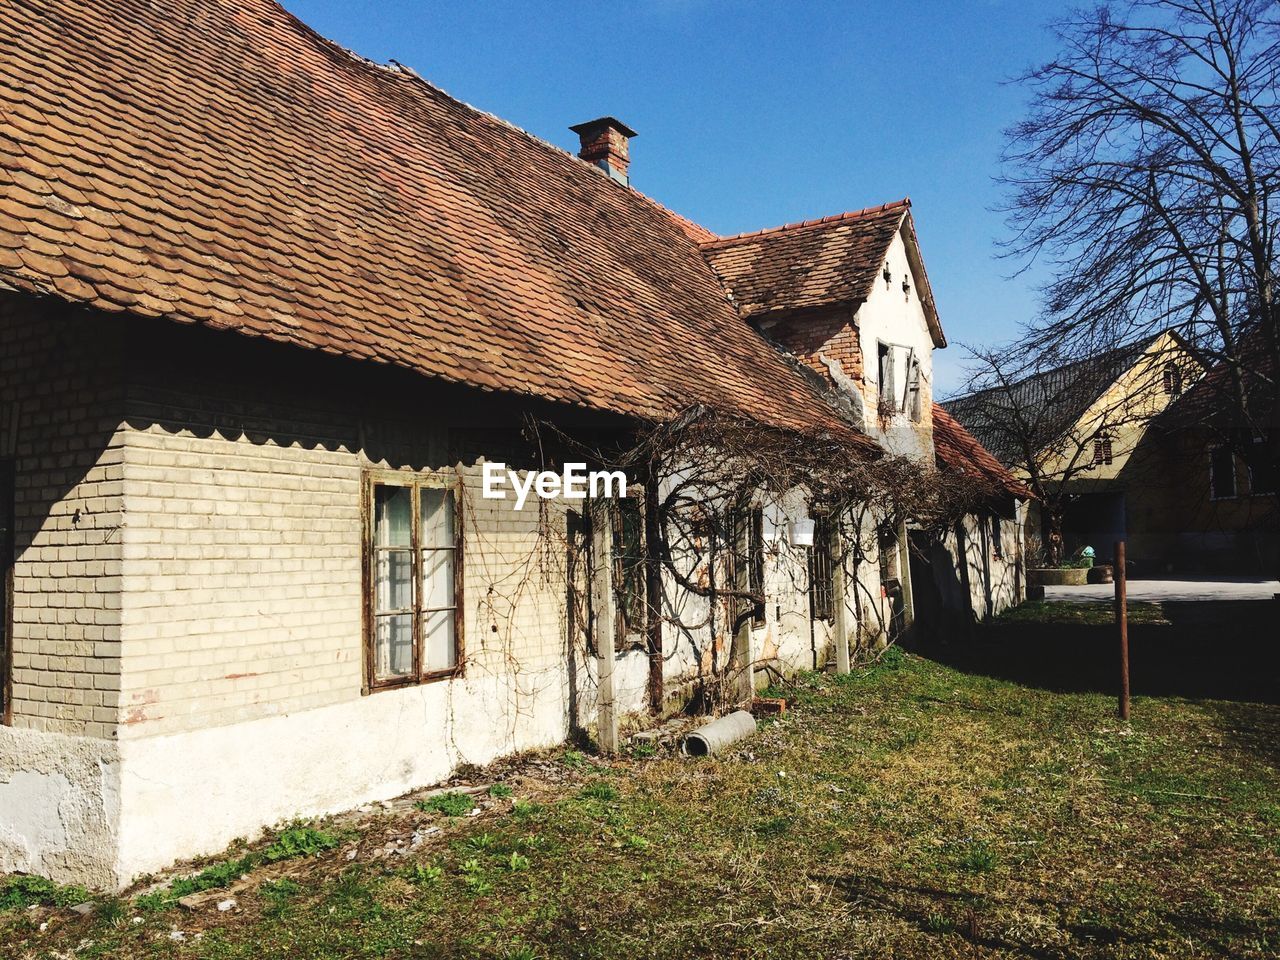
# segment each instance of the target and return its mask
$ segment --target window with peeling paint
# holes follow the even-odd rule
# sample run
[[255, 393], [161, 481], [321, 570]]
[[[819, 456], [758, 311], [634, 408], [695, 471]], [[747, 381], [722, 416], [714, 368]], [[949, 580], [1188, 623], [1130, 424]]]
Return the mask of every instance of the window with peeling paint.
[[367, 596], [368, 621], [366, 658], [369, 686], [378, 688], [454, 676], [461, 664], [459, 609], [460, 582], [459, 567], [461, 540], [454, 478], [447, 475], [379, 475], [370, 479]]
[[884, 404], [893, 404], [895, 396], [894, 369], [894, 351], [891, 345], [881, 342], [877, 343], [878, 362], [878, 394], [880, 401]]

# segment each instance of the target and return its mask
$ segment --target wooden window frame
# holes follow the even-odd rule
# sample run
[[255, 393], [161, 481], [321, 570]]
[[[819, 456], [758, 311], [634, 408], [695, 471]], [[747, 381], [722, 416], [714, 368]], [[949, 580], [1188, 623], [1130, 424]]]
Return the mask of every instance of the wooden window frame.
[[896, 372], [895, 368], [894, 345], [885, 341], [877, 340], [877, 399], [879, 404], [891, 406], [895, 405], [896, 395]]
[[[433, 474], [418, 474], [402, 471], [366, 470], [362, 479], [362, 582], [364, 669], [364, 693], [429, 683], [463, 676], [465, 667], [464, 596], [464, 513], [461, 480], [452, 471]], [[413, 602], [413, 672], [405, 676], [378, 679], [376, 667], [376, 606], [375, 489], [380, 486], [410, 488], [413, 492], [411, 499], [411, 535]], [[447, 670], [427, 671], [423, 669], [423, 614], [442, 608], [424, 608], [421, 603], [423, 551], [421, 543], [421, 493], [422, 489], [443, 489], [453, 495], [454, 526], [453, 563], [455, 665]]]
[[906, 392], [904, 396], [904, 406], [911, 421], [917, 423], [921, 422], [923, 418], [922, 378], [922, 364], [912, 349], [908, 359], [907, 382]]
[[1175, 399], [1182, 395], [1182, 371], [1174, 361], [1167, 361], [1162, 368], [1162, 384], [1164, 393]]

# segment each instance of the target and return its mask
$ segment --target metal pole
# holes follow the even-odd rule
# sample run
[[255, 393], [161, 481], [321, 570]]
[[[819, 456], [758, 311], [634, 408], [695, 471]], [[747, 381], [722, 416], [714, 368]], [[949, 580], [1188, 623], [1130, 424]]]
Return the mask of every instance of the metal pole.
[[1119, 715], [1122, 720], [1128, 721], [1130, 716], [1130, 693], [1127, 606], [1127, 584], [1125, 550], [1125, 541], [1116, 541], [1114, 550], [1116, 619], [1119, 627], [1120, 649], [1120, 673]]

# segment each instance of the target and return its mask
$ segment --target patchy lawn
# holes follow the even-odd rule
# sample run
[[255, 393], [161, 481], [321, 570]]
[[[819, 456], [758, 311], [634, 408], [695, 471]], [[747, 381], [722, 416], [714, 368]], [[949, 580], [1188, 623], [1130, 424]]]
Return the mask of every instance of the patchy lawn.
[[212, 865], [236, 904], [220, 913], [216, 897], [193, 911], [175, 905], [165, 889], [139, 901], [107, 901], [89, 918], [66, 910], [67, 894], [45, 891], [7, 906], [0, 880], [0, 956], [15, 957], [343, 958], [348, 957], [1038, 957], [1275, 957], [1280, 948], [1280, 708], [1237, 702], [1138, 697], [1128, 729], [1115, 720], [1113, 699], [1095, 693], [1054, 693], [963, 672], [917, 657], [896, 657], [849, 677], [806, 676], [776, 692], [793, 700], [790, 710], [726, 757], [694, 761], [662, 754], [603, 764], [572, 750], [516, 761], [479, 773], [473, 784], [498, 783], [487, 792], [407, 801], [351, 819], [300, 827]]
[[[1115, 605], [1107, 602], [1088, 603], [1056, 600], [1052, 601], [1030, 601], [1002, 613], [998, 618], [999, 624], [1113, 626], [1115, 622]], [[1131, 602], [1126, 605], [1129, 625], [1150, 624], [1165, 625], [1169, 623], [1162, 604], [1149, 602]]]

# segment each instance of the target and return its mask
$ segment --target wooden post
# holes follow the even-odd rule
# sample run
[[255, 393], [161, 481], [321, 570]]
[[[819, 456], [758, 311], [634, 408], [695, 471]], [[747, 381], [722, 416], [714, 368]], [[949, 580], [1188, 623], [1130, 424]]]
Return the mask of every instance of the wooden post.
[[903, 593], [904, 617], [903, 624], [904, 632], [909, 632], [914, 623], [915, 617], [913, 586], [911, 576], [909, 534], [905, 518], [900, 523], [897, 533], [899, 560], [898, 558], [899, 576]]
[[1130, 696], [1127, 603], [1127, 582], [1125, 548], [1125, 541], [1116, 541], [1114, 550], [1116, 619], [1119, 629], [1120, 651], [1120, 676], [1119, 715], [1122, 720], [1128, 721], [1130, 716]]
[[829, 526], [829, 533], [831, 540], [829, 547], [833, 560], [830, 573], [832, 580], [831, 587], [835, 641], [836, 671], [837, 675], [848, 675], [851, 670], [851, 663], [848, 630], [848, 614], [846, 606], [846, 589], [847, 583], [845, 554], [840, 548], [840, 522], [832, 522]]
[[[755, 694], [755, 671], [752, 647], [752, 619], [746, 617], [733, 638], [733, 654], [732, 659], [737, 671], [736, 684], [738, 701], [749, 702]], [[734, 604], [730, 604], [731, 611], [730, 616], [734, 616], [733, 610]]]
[[603, 754], [617, 753], [618, 748], [618, 735], [614, 684], [615, 648], [615, 636], [617, 613], [613, 583], [612, 529], [609, 502], [605, 500], [594, 503], [591, 510], [592, 564], [592, 632], [597, 660], [597, 690], [598, 702], [597, 745]]

